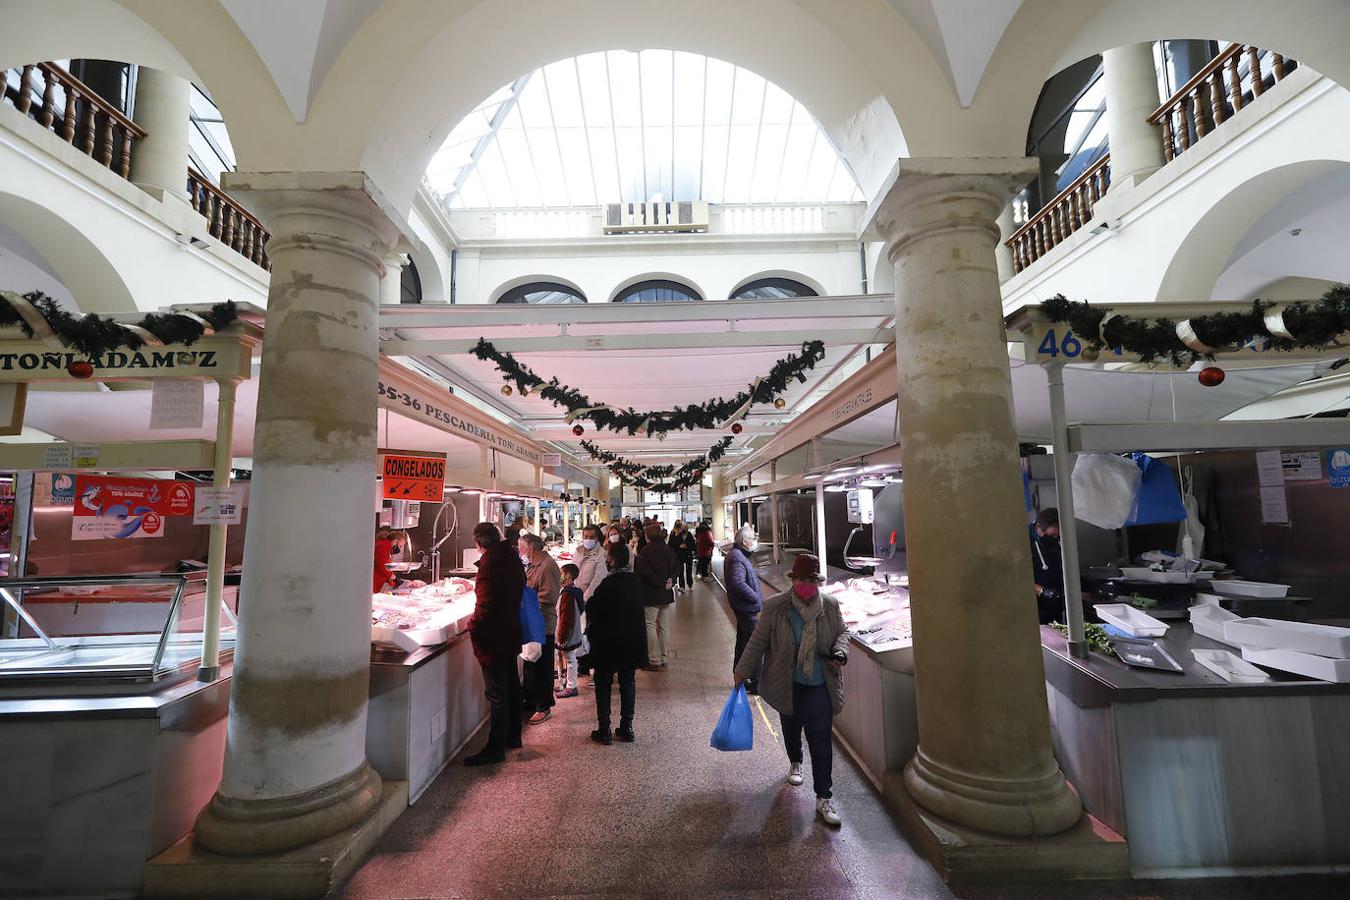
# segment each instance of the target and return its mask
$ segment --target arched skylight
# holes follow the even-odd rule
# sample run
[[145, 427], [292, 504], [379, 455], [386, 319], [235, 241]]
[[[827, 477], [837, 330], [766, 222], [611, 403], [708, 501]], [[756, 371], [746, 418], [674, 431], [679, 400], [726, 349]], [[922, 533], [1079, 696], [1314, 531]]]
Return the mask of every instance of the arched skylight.
[[830, 139], [804, 107], [783, 90], [750, 71], [715, 59], [676, 50], [602, 51], [545, 65], [495, 92], [456, 127], [428, 166], [427, 180], [452, 208], [564, 207], [655, 200], [793, 204], [862, 200], [853, 175]]

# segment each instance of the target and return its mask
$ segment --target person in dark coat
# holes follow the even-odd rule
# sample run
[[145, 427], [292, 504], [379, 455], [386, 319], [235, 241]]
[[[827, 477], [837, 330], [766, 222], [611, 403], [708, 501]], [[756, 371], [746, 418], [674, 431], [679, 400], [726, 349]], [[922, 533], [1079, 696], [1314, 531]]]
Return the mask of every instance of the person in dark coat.
[[474, 654], [482, 669], [486, 697], [490, 707], [490, 731], [488, 741], [481, 751], [464, 759], [471, 766], [503, 762], [506, 749], [522, 747], [522, 689], [516, 663], [522, 644], [520, 610], [525, 581], [525, 571], [516, 548], [503, 540], [496, 524], [485, 522], [474, 527], [473, 534], [475, 544], [481, 552], [475, 584], [476, 606], [468, 624]]
[[672, 529], [668, 539], [669, 545], [675, 553], [677, 562], [678, 590], [683, 592], [692, 588], [693, 580], [693, 564], [695, 549], [695, 539], [688, 526], [683, 521], [677, 520]]
[[643, 585], [647, 634], [648, 659], [645, 671], [663, 671], [667, 665], [669, 619], [674, 601], [673, 585], [678, 563], [674, 553], [660, 536], [661, 526], [657, 524], [647, 524], [645, 531], [647, 542], [638, 555], [634, 570]]
[[1031, 552], [1039, 619], [1041, 624], [1066, 621], [1063, 569], [1058, 511], [1052, 507], [1040, 511], [1035, 522], [1030, 528]]
[[[636, 679], [634, 671], [647, 660], [647, 635], [644, 611], [644, 590], [641, 581], [629, 568], [629, 552], [626, 543], [607, 544], [608, 574], [604, 577], [586, 605], [587, 632], [594, 675], [598, 725], [591, 735], [593, 740], [608, 745], [615, 738], [629, 743], [635, 740], [632, 724], [635, 712]], [[620, 727], [611, 734], [611, 687], [615, 674], [618, 678], [620, 697]]]
[[[724, 573], [726, 594], [736, 622], [736, 638], [733, 660], [733, 666], [739, 664], [745, 648], [755, 628], [764, 603], [760, 582], [750, 555], [756, 547], [757, 542], [754, 530], [748, 523], [738, 531], [733, 546], [724, 557]], [[746, 680], [747, 693], [757, 694], [761, 667], [757, 663]]]

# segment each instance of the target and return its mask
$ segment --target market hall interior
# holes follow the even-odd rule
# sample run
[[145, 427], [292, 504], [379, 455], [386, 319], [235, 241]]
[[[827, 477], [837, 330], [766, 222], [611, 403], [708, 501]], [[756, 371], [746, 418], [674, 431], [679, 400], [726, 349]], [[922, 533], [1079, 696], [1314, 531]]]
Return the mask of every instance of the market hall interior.
[[[322, 896], [340, 890], [518, 894], [517, 875], [474, 829], [493, 826], [522, 857], [551, 816], [549, 858], [573, 850], [539, 893], [814, 890], [865, 895], [1028, 890], [1035, 896], [1340, 893], [1350, 853], [1350, 602], [1346, 546], [1350, 467], [1345, 214], [1350, 191], [1350, 7], [1336, 0], [1273, 5], [1147, 0], [772, 0], [548, 4], [221, 0], [0, 2], [0, 540], [0, 756], [13, 768], [0, 809], [0, 896]], [[554, 624], [580, 621], [552, 572], [570, 563], [603, 598], [585, 624], [603, 650], [605, 597], [644, 606], [635, 744], [591, 745], [587, 678], [570, 697]], [[604, 869], [601, 753], [645, 759], [614, 805], [640, 817], [641, 785], [676, 805], [720, 783], [719, 800], [671, 820], [704, 855], [660, 884], [629, 855]], [[748, 696], [754, 751], [708, 747], [745, 641], [764, 658], [763, 693]], [[789, 773], [780, 713], [806, 730], [806, 769]], [[521, 822], [523, 791], [576, 786]], [[719, 883], [712, 863], [733, 848], [758, 856]], [[839, 796], [814, 779], [822, 750], [832, 749]], [[519, 751], [499, 731], [528, 716]], [[570, 806], [591, 817], [568, 844]]]

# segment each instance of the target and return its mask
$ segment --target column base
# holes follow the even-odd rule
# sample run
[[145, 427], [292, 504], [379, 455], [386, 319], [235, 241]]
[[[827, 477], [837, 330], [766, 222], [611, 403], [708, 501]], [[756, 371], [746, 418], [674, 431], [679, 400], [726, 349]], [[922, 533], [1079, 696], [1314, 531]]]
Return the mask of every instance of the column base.
[[214, 898], [263, 897], [290, 900], [328, 896], [360, 867], [378, 840], [408, 806], [408, 787], [405, 781], [385, 781], [371, 815], [337, 833], [301, 848], [267, 856], [238, 857], [216, 854], [195, 845], [193, 835], [186, 836], [144, 865], [142, 895], [147, 898]]
[[1070, 789], [1058, 767], [1040, 778], [1025, 780], [1004, 780], [975, 776], [948, 768], [928, 758], [921, 745], [904, 770], [904, 784], [910, 796], [925, 809], [942, 818], [987, 833], [1017, 837], [1048, 836], [1070, 829], [1083, 816], [1080, 800]]
[[993, 835], [969, 829], [942, 819], [921, 806], [908, 792], [905, 777], [893, 770], [884, 776], [883, 795], [912, 846], [930, 862], [948, 884], [958, 885], [997, 882], [1049, 882], [1088, 879], [1126, 879], [1131, 877], [1126, 839], [1086, 813], [1073, 827], [1049, 837], [1015, 838]]
[[381, 800], [381, 778], [364, 760], [360, 767], [348, 775], [299, 795], [272, 800], [241, 800], [216, 794], [198, 817], [195, 828], [195, 842], [204, 850], [227, 856], [253, 856], [276, 853], [310, 845], [357, 825], [368, 818]]

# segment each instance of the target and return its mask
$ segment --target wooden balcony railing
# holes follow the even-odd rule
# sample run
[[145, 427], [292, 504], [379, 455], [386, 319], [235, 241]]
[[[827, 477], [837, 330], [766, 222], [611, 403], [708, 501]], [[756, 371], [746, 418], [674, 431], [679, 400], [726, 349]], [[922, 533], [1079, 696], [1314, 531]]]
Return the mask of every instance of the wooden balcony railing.
[[1206, 135], [1242, 110], [1244, 106], [1297, 68], [1297, 63], [1277, 53], [1264, 51], [1252, 45], [1232, 44], [1212, 60], [1149, 116], [1149, 122], [1160, 126], [1165, 159], [1170, 161], [1183, 153]]
[[270, 235], [261, 222], [194, 168], [188, 167], [188, 187], [192, 208], [201, 214], [207, 222], [210, 234], [262, 268], [270, 270], [270, 261], [266, 253], [265, 245]]
[[[15, 108], [124, 178], [129, 176], [134, 143], [147, 133], [92, 89], [58, 65], [44, 62], [4, 71], [3, 95]], [[18, 85], [10, 85], [12, 71], [18, 73]]]
[[1108, 153], [1095, 162], [1074, 181], [1047, 203], [1004, 243], [1012, 249], [1014, 270], [1018, 273], [1070, 236], [1092, 218], [1094, 207], [1110, 186], [1110, 157]]

